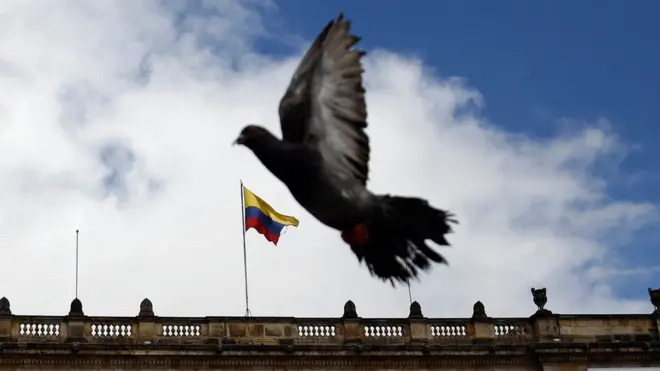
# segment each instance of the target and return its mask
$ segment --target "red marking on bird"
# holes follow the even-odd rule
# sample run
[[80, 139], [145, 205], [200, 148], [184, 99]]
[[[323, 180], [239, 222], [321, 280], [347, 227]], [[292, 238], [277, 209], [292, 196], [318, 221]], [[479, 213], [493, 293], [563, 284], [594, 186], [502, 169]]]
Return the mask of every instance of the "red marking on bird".
[[365, 224], [357, 224], [353, 229], [346, 231], [342, 232], [341, 237], [347, 244], [352, 245], [359, 245], [366, 244], [369, 240], [369, 232]]

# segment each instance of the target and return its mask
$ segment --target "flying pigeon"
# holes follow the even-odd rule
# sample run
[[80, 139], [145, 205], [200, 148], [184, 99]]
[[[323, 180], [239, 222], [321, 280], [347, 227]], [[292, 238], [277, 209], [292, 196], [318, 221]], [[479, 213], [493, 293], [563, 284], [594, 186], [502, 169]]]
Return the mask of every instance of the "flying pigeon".
[[350, 20], [344, 20], [341, 11], [336, 19], [329, 22], [315, 40], [299, 64], [279, 105], [279, 112], [282, 135], [281, 141], [265, 128], [254, 125], [245, 126], [234, 143], [248, 147], [269, 171], [285, 184], [298, 203], [322, 223], [341, 232], [342, 239], [349, 245], [360, 262], [364, 261], [371, 274], [391, 283], [405, 282], [418, 277], [419, 270], [430, 270], [432, 262], [447, 264], [446, 260], [425, 242], [429, 239], [437, 244], [450, 246], [444, 236], [452, 231], [450, 224], [458, 223], [452, 213], [434, 208], [425, 199], [375, 194], [367, 189], [370, 152], [369, 139], [365, 132], [367, 115], [362, 75], [361, 57], [365, 55], [365, 51], [352, 49], [361, 38], [350, 33]]

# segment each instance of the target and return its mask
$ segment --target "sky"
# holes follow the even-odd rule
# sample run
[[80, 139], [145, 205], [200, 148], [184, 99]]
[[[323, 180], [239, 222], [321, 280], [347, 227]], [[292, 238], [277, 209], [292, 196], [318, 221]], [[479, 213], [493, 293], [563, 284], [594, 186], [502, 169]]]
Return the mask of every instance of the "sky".
[[421, 1], [414, 7], [387, 0], [374, 7], [367, 2], [286, 0], [132, 2], [6, 0], [0, 3], [0, 156], [0, 260], [4, 279], [0, 281], [0, 295], [9, 298], [14, 314], [65, 314], [75, 294], [75, 229], [80, 229], [79, 295], [87, 315], [136, 315], [142, 298], [151, 298], [157, 316], [241, 316], [245, 309], [239, 180], [280, 212], [298, 217], [301, 226], [287, 229], [276, 248], [253, 230], [247, 232], [250, 311], [256, 316], [340, 316], [345, 300], [352, 299], [362, 317], [399, 317], [408, 315], [408, 288], [395, 288], [370, 276], [336, 232], [320, 224], [294, 201], [285, 186], [272, 176], [247, 149], [230, 146], [244, 124], [257, 123], [280, 135], [277, 107], [300, 57], [321, 28], [342, 9], [368, 52], [364, 62], [372, 155], [369, 187], [373, 192], [420, 196], [456, 214], [461, 223], [450, 237], [452, 247], [439, 249], [450, 265], [436, 267], [410, 287], [427, 317], [469, 317], [475, 301], [482, 300], [489, 316], [530, 316], [535, 310], [529, 288], [548, 287], [548, 309], [558, 313], [651, 313], [647, 287], [660, 287], [658, 236], [660, 175], [654, 165], [659, 138], [655, 127], [659, 53], [656, 49], [660, 28], [653, 17], [660, 5], [649, 0], [627, 4], [611, 1], [543, 1], [534, 6], [524, 1]]

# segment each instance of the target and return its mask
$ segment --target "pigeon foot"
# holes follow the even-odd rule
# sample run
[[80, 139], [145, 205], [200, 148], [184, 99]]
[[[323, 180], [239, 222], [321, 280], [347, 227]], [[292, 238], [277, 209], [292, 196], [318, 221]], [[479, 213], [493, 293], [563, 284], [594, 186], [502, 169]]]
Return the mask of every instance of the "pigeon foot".
[[358, 224], [352, 229], [347, 231], [343, 231], [341, 235], [342, 239], [348, 244], [352, 246], [353, 245], [363, 245], [369, 242], [369, 232], [365, 224]]

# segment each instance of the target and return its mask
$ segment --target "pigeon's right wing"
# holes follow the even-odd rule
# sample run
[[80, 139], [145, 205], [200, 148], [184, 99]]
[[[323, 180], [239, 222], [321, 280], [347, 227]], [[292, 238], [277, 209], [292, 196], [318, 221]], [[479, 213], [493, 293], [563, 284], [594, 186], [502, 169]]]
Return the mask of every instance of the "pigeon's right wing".
[[362, 76], [361, 58], [365, 52], [350, 49], [359, 41], [359, 37], [349, 34], [350, 22], [344, 21], [341, 12], [336, 20], [330, 23], [321, 33], [303, 59], [295, 74], [291, 84], [280, 105], [280, 117], [284, 140], [292, 142], [302, 142], [319, 151], [328, 167], [335, 173], [354, 178], [363, 184], [367, 182], [370, 156], [369, 140], [365, 132], [367, 115]]

